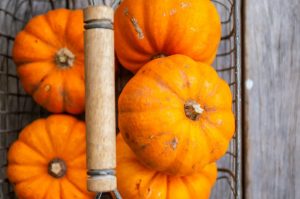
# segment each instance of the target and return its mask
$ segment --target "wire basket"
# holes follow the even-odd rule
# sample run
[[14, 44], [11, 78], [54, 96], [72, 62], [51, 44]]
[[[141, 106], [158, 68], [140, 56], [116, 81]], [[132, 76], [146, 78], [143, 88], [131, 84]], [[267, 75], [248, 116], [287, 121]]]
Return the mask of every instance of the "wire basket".
[[[22, 128], [32, 121], [37, 118], [46, 116], [47, 112], [34, 103], [31, 97], [26, 94], [23, 89], [16, 74], [16, 67], [12, 60], [11, 52], [15, 36], [25, 25], [30, 18], [39, 14], [44, 13], [51, 9], [59, 8], [63, 7], [68, 8], [82, 8], [88, 5], [88, 0], [1, 0], [0, 3], [0, 164], [1, 168], [0, 175], [0, 199], [9, 199], [16, 198], [12, 186], [8, 181], [6, 176], [7, 154], [8, 148], [13, 141], [17, 139], [19, 133]], [[236, 132], [231, 142], [226, 154], [218, 163], [219, 172], [217, 181], [213, 189], [211, 196], [212, 199], [242, 199], [242, 152], [241, 142], [242, 138], [241, 123], [241, 68], [240, 17], [240, 0], [212, 0], [219, 12], [222, 22], [222, 38], [217, 57], [214, 63], [215, 68], [221, 77], [227, 81], [230, 86], [233, 96], [233, 110], [235, 114], [236, 122]], [[117, 93], [118, 95], [124, 85], [130, 77], [130, 73], [121, 68], [116, 79]]]

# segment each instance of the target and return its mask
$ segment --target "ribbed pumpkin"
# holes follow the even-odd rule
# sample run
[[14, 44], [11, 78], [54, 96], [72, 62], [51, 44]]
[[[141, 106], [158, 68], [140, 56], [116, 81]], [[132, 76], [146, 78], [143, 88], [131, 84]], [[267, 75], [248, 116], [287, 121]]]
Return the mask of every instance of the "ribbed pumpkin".
[[42, 15], [37, 16], [31, 19], [24, 29], [16, 37], [13, 48], [13, 59], [17, 66], [17, 71], [23, 86], [26, 92], [33, 96], [36, 102], [41, 105], [49, 111], [57, 113], [66, 112], [77, 114], [84, 111], [85, 96], [84, 77], [84, 56], [83, 33], [83, 14], [81, 10], [74, 11], [63, 9], [57, 9]]
[[211, 66], [201, 63], [197, 63], [188, 57], [181, 55], [174, 55], [164, 58], [155, 59], [144, 66], [127, 84], [120, 95], [118, 103], [119, 113], [119, 128], [122, 133], [125, 140], [140, 159], [147, 165], [156, 170], [173, 174], [186, 175], [200, 170], [207, 164], [217, 160], [226, 152], [229, 142], [235, 130], [235, 123], [234, 116], [232, 112], [232, 98], [229, 86], [218, 76], [216, 72]]
[[20, 134], [18, 140], [13, 143], [8, 152], [8, 159], [7, 174], [8, 178], [15, 186], [15, 191], [19, 198], [24, 199], [66, 199], [77, 198], [84, 199], [93, 198], [93, 194], [87, 192], [86, 183], [87, 178], [86, 171], [85, 123], [70, 116], [64, 115], [53, 115], [45, 119], [40, 119], [36, 120], [24, 128]]
[[120, 134], [117, 136], [117, 171], [118, 189], [124, 199], [208, 199], [213, 185], [214, 185], [217, 175], [216, 163], [208, 164], [201, 172], [186, 176], [171, 176], [146, 167], [138, 161], [135, 155], [127, 145]]
[[132, 71], [135, 72], [142, 66], [152, 59], [158, 57], [179, 54], [187, 55], [195, 60], [211, 64], [215, 57], [221, 35], [221, 25], [219, 16], [216, 9], [211, 1], [207, 0], [130, 0], [124, 0], [116, 11], [115, 18], [115, 46], [118, 58], [123, 66]]

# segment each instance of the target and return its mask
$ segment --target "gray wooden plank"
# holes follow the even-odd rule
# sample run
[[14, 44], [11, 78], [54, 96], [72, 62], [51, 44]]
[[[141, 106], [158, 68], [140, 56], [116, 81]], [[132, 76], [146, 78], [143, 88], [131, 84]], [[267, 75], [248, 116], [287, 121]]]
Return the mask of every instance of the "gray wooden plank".
[[245, 80], [245, 125], [246, 162], [245, 167], [246, 187], [246, 198], [253, 199], [300, 199], [300, 175], [299, 171], [300, 165], [300, 159], [299, 157], [300, 147], [300, 39], [299, 35], [300, 29], [300, 4], [299, 0], [291, 0], [287, 1], [275, 0], [249, 0], [245, 2], [245, 65], [246, 69]]

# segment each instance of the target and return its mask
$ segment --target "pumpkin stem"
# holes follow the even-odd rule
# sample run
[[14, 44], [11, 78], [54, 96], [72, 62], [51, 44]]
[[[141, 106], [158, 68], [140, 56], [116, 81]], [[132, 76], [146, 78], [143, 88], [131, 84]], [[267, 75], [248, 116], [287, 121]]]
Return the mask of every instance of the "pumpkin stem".
[[60, 178], [64, 176], [66, 173], [67, 169], [65, 161], [59, 158], [54, 158], [56, 159], [51, 160], [49, 164], [48, 165], [48, 173], [52, 176], [56, 178]]
[[66, 48], [61, 48], [61, 49], [57, 51], [55, 59], [58, 66], [62, 68], [72, 67], [71, 66], [73, 65], [75, 58], [74, 54], [68, 49]]
[[162, 53], [155, 55], [150, 59], [152, 60], [160, 58], [166, 57], [166, 55]]
[[200, 116], [204, 111], [204, 110], [200, 105], [200, 104], [193, 100], [188, 100], [184, 105], [184, 107], [185, 115], [190, 119], [194, 121], [195, 121], [199, 120]]

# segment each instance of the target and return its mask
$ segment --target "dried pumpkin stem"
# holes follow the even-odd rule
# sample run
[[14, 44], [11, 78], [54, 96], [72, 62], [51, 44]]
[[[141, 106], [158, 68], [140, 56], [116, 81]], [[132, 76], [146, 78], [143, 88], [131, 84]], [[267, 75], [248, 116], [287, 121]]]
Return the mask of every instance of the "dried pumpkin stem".
[[204, 110], [200, 105], [200, 104], [193, 100], [188, 100], [184, 105], [184, 107], [185, 115], [190, 119], [194, 121], [200, 120], [199, 119], [201, 115], [204, 111]]
[[155, 55], [150, 59], [152, 60], [160, 58], [166, 57], [166, 55], [162, 53]]
[[66, 173], [67, 169], [65, 161], [61, 159], [58, 158], [54, 158], [56, 159], [51, 160], [49, 164], [48, 165], [48, 173], [52, 176], [56, 178], [60, 178], [64, 176]]
[[72, 67], [71, 66], [73, 65], [75, 58], [74, 54], [68, 49], [66, 48], [61, 48], [61, 49], [57, 51], [55, 59], [58, 66], [62, 68]]

